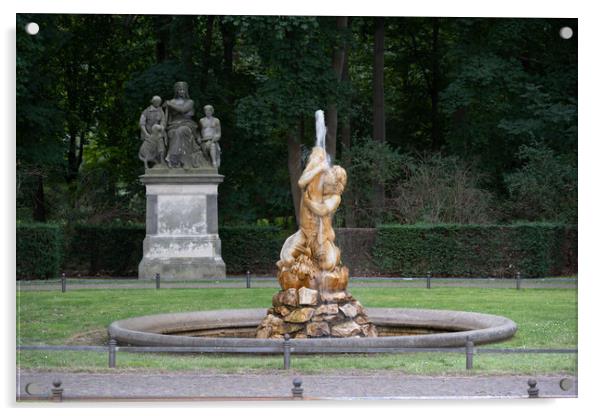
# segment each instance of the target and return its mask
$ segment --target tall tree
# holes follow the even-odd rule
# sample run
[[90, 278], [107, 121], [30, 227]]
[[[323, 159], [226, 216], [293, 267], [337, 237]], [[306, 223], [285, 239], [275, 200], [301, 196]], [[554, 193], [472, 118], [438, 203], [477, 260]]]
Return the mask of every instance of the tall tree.
[[[337, 39], [338, 41], [334, 47], [332, 62], [332, 68], [334, 72], [337, 84], [341, 82], [346, 50], [346, 35], [345, 30], [348, 26], [348, 17], [342, 17], [340, 16], [336, 18]], [[336, 101], [328, 104], [327, 111], [327, 121], [326, 125], [327, 129], [326, 144], [326, 150], [333, 160], [336, 158], [337, 142], [338, 112]]]
[[[374, 17], [374, 24], [373, 75], [373, 140], [379, 143], [385, 143], [386, 138], [385, 119], [384, 77], [385, 59], [384, 60], [385, 42], [385, 17]], [[385, 191], [384, 184], [375, 179], [374, 188], [374, 192], [375, 196], [374, 201], [373, 211], [377, 218], [384, 207], [385, 199]]]

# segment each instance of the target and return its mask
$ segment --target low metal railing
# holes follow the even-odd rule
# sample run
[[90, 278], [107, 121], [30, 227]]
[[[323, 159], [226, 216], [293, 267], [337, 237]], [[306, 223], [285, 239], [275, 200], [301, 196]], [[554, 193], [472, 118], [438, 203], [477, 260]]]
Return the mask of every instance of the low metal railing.
[[291, 357], [293, 353], [304, 354], [346, 353], [359, 354], [388, 353], [461, 353], [465, 355], [465, 368], [469, 370], [473, 369], [474, 357], [478, 354], [577, 354], [579, 349], [562, 348], [476, 348], [472, 340], [468, 339], [463, 347], [370, 347], [354, 346], [338, 347], [302, 345], [291, 346], [290, 336], [286, 333], [281, 344], [274, 346], [241, 347], [226, 346], [118, 346], [116, 340], [111, 339], [106, 346], [45, 345], [20, 345], [15, 348], [21, 351], [34, 351], [38, 350], [57, 351], [91, 351], [108, 353], [108, 368], [115, 368], [117, 364], [117, 352], [140, 353], [212, 353], [235, 354], [283, 354], [283, 369], [291, 369]]

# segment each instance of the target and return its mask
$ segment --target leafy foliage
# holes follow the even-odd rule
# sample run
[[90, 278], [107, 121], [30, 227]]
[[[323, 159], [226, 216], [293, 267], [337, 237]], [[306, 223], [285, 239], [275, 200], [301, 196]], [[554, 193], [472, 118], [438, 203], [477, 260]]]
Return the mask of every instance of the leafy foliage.
[[577, 223], [577, 167], [575, 161], [560, 155], [545, 145], [540, 143], [532, 146], [521, 146], [517, 157], [525, 163], [520, 169], [505, 176], [505, 180], [509, 190], [510, 198], [508, 205], [510, 216], [528, 219], [542, 219], [572, 223]]

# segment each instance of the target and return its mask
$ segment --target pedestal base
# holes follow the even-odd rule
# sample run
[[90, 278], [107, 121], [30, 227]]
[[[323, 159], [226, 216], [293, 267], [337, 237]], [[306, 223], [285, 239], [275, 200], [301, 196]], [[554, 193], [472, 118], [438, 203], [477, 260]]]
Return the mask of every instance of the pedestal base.
[[151, 170], [140, 178], [146, 186], [147, 205], [146, 210], [146, 237], [143, 244], [143, 257], [139, 265], [139, 279], [154, 279], [158, 272], [163, 280], [217, 279], [226, 277], [225, 263], [221, 257], [221, 243], [218, 233], [217, 202], [217, 187], [223, 180], [223, 176], [214, 171], [188, 171], [180, 169], [162, 170]]

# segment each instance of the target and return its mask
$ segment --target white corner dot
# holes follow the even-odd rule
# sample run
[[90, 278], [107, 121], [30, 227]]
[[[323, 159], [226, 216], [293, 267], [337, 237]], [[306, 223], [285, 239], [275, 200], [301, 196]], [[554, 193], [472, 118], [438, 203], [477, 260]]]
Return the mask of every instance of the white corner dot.
[[562, 27], [559, 32], [561, 38], [565, 39], [569, 39], [573, 36], [573, 32], [572, 28], [568, 27]]
[[36, 35], [39, 31], [39, 26], [38, 24], [34, 22], [29, 22], [25, 27], [25, 31], [30, 35]]

